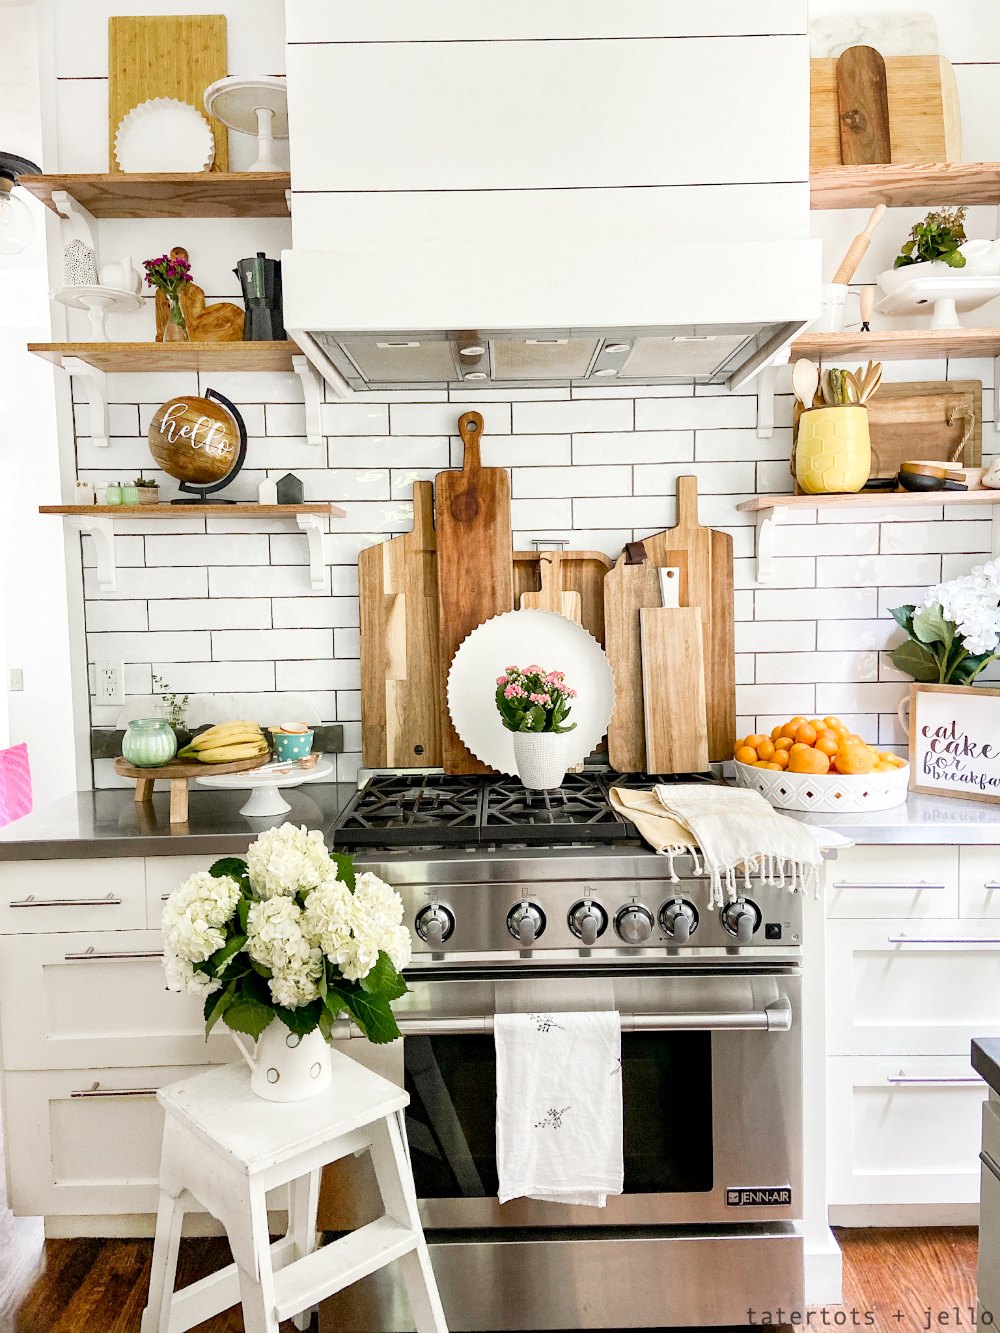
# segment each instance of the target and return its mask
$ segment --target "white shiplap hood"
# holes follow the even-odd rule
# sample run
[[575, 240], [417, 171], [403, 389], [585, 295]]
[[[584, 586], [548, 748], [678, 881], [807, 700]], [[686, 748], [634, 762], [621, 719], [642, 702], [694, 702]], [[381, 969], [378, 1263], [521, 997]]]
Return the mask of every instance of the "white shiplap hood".
[[470, 5], [462, 0], [287, 0], [293, 247], [283, 255], [285, 325], [320, 371], [341, 393], [467, 381], [485, 387], [691, 382], [741, 385], [819, 313], [820, 246], [809, 238], [809, 63], [805, 0], [705, 0], [697, 6], [653, 0], [509, 0], [501, 5]]

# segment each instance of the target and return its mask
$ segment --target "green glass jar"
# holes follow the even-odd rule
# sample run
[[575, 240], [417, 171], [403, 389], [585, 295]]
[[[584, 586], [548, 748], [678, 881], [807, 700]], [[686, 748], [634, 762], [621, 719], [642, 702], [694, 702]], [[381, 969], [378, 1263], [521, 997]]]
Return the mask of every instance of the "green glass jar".
[[150, 768], [161, 766], [173, 759], [177, 751], [177, 739], [168, 722], [162, 718], [133, 720], [129, 723], [122, 744], [122, 753], [127, 762], [137, 767]]

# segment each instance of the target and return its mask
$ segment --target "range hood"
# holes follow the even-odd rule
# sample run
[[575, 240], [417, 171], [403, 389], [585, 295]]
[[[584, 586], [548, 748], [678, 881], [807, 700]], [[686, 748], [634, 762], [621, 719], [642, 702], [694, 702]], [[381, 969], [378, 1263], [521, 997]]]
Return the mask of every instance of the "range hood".
[[288, 81], [291, 146], [293, 247], [282, 255], [286, 328], [339, 395], [449, 385], [502, 389], [689, 383], [740, 387], [784, 348], [820, 311], [820, 245], [809, 239], [808, 163], [809, 65], [805, 0], [773, 0], [751, 7], [735, 0], [705, 0], [694, 19], [652, 0], [622, 0], [614, 6], [578, 0], [471, 7], [456, 0], [432, 0], [423, 36], [415, 30], [412, 0], [330, 5], [327, 0], [288, 0]]

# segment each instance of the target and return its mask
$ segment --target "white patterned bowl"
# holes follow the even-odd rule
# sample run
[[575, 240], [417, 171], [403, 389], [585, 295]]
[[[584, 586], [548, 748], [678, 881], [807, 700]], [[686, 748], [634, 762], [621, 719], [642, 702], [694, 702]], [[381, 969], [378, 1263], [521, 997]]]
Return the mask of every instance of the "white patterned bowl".
[[875, 772], [865, 775], [817, 775], [772, 771], [734, 761], [736, 781], [739, 786], [758, 791], [776, 808], [809, 812], [830, 813], [857, 812], [891, 809], [904, 803], [907, 799], [910, 770], [909, 765], [886, 772]]

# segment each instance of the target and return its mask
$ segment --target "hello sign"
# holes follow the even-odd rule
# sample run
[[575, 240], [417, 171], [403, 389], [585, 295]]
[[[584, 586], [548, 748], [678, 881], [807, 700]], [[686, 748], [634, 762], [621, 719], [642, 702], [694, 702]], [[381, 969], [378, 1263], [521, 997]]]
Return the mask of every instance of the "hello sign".
[[234, 410], [230, 411], [218, 401], [205, 397], [184, 396], [168, 400], [154, 414], [148, 432], [149, 447], [155, 461], [166, 473], [182, 482], [205, 486], [220, 482], [233, 471], [240, 449], [241, 429]]
[[922, 793], [975, 800], [1000, 802], [1000, 689], [940, 685], [913, 685], [910, 694], [909, 732], [911, 776], [910, 789]]

